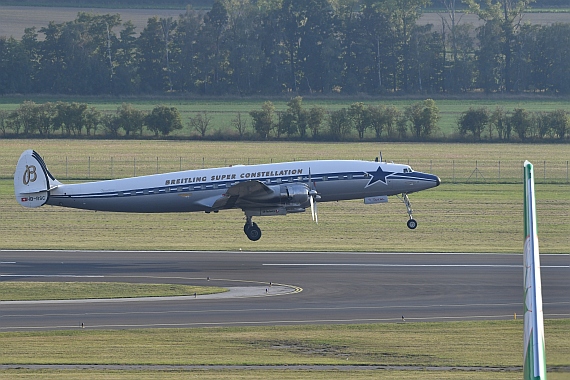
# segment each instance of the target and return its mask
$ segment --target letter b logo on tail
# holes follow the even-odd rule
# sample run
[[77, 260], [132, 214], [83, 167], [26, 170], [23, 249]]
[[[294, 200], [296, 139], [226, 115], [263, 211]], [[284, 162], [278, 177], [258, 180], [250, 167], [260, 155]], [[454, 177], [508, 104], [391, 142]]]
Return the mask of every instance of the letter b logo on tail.
[[31, 182], [35, 182], [37, 178], [36, 167], [35, 165], [26, 165], [26, 168], [23, 175], [23, 185], [27, 185]]

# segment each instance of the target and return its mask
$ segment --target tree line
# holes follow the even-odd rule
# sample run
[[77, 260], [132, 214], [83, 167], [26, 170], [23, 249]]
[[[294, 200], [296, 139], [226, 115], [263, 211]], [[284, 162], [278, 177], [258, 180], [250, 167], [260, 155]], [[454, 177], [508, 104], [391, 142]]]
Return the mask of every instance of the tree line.
[[293, 0], [271, 1], [247, 0], [216, 0], [209, 11], [186, 10], [178, 19], [151, 17], [140, 34], [131, 21], [122, 21], [119, 14], [98, 15], [80, 12], [75, 20], [62, 23], [50, 22], [46, 28], [26, 28], [21, 40], [8, 37], [0, 37], [0, 94], [33, 93], [96, 95], [160, 94], [164, 93], [218, 95], [331, 94], [395, 94], [458, 94], [468, 92], [570, 94], [570, 24], [534, 25], [521, 23], [521, 17], [532, 0], [463, 0], [484, 22], [479, 28], [462, 22], [454, 0], [437, 0], [443, 8], [441, 25], [419, 25], [417, 21], [430, 0], [362, 0], [356, 8], [352, 2], [325, 0]]
[[[302, 97], [298, 96], [289, 101], [285, 110], [277, 112], [272, 101], [263, 102], [260, 109], [255, 109], [246, 114], [237, 111], [228, 126], [219, 128], [213, 133], [212, 116], [207, 112], [197, 112], [190, 116], [186, 124], [186, 131], [177, 133], [177, 138], [237, 139], [264, 140], [272, 139], [287, 140], [339, 141], [354, 140], [397, 141], [524, 141], [548, 141], [567, 142], [570, 137], [570, 113], [562, 110], [547, 112], [531, 112], [521, 108], [506, 111], [502, 108], [470, 108], [459, 115], [455, 132], [450, 136], [443, 137], [438, 133], [439, 109], [433, 99], [416, 102], [402, 109], [392, 106], [365, 104], [359, 101], [335, 111], [328, 111], [322, 106], [303, 107]], [[159, 104], [149, 111], [138, 110], [132, 104], [124, 103], [117, 107], [116, 112], [104, 113], [84, 103], [50, 102], [39, 104], [26, 100], [14, 111], [0, 111], [0, 133], [5, 137], [78, 138], [82, 137], [133, 138], [165, 137], [184, 128], [184, 124], [177, 108]]]
[[11, 112], [0, 110], [0, 131], [4, 137], [9, 136], [35, 136], [43, 138], [56, 137], [73, 137], [102, 135], [114, 138], [122, 136], [142, 136], [146, 129], [156, 136], [168, 136], [171, 132], [184, 128], [177, 108], [163, 105], [157, 105], [149, 112], [136, 109], [132, 104], [124, 103], [118, 107], [115, 113], [104, 113], [84, 103], [52, 102], [37, 104], [32, 101], [24, 101], [17, 109]]

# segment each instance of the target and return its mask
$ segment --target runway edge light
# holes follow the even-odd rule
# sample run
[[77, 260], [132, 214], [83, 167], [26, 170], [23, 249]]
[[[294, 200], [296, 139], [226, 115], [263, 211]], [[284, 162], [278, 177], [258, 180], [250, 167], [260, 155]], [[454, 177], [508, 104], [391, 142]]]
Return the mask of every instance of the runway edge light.
[[524, 262], [524, 357], [523, 369], [525, 380], [546, 380], [546, 365], [544, 335], [543, 313], [542, 300], [540, 266], [536, 216], [536, 207], [534, 185], [534, 174], [533, 165], [528, 161], [524, 161], [524, 229], [525, 237], [523, 258]]

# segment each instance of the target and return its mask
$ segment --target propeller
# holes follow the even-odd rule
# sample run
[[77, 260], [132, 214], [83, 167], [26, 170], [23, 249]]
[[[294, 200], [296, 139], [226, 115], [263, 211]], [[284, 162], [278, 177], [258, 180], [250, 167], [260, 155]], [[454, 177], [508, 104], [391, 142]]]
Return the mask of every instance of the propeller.
[[314, 221], [318, 224], [317, 204], [316, 200], [320, 199], [320, 196], [314, 187], [314, 183], [312, 182], [311, 175], [311, 170], [309, 166], [309, 189], [308, 194], [310, 202], [311, 212], [313, 221]]

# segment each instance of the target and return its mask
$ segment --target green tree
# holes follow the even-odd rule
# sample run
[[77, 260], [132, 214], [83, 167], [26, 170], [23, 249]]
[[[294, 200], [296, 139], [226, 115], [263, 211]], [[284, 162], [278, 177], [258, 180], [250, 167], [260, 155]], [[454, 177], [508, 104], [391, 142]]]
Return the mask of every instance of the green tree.
[[248, 0], [226, 0], [225, 4], [228, 16], [225, 44], [228, 54], [229, 69], [228, 74], [231, 85], [231, 90], [239, 94], [252, 94], [261, 90], [261, 83], [265, 84], [263, 78], [264, 66], [266, 63], [262, 45], [262, 29], [265, 25], [261, 19], [264, 12], [256, 6], [260, 3], [255, 4]]
[[309, 114], [307, 122], [307, 125], [312, 134], [312, 137], [315, 138], [319, 135], [320, 130], [326, 114], [324, 107], [318, 106], [314, 106], [309, 110]]
[[169, 56], [170, 46], [169, 46], [174, 28], [171, 21], [156, 17], [156, 16], [148, 19], [146, 27], [141, 33], [137, 40], [138, 50], [138, 54], [137, 58], [138, 64], [138, 74], [140, 78], [140, 83], [141, 89], [145, 92], [158, 92], [170, 88]]
[[[388, 15], [383, 11], [379, 1], [371, 0], [365, 0], [362, 5], [362, 11], [358, 20], [355, 20], [357, 35], [362, 35], [362, 48], [352, 50], [355, 52], [353, 65], [358, 66], [361, 73], [371, 73], [366, 76], [364, 84], [370, 93], [379, 93], [383, 92], [386, 86], [386, 81], [388, 64], [393, 62], [393, 58], [390, 53], [390, 46], [391, 30]], [[360, 41], [358, 38], [353, 40]]]
[[102, 115], [100, 111], [99, 111], [94, 107], [90, 107], [85, 110], [84, 115], [84, 124], [86, 131], [86, 135], [90, 136], [92, 132], [95, 134], [99, 125], [101, 124], [101, 119]]
[[0, 131], [2, 132], [2, 136], [5, 137], [7, 133], [8, 128], [8, 124], [6, 122], [7, 119], [9, 114], [8, 111], [4, 110], [0, 110]]
[[378, 106], [368, 105], [364, 110], [363, 115], [364, 123], [374, 129], [376, 138], [378, 140], [380, 139], [384, 129], [387, 124], [387, 118], [386, 107], [383, 105]]
[[423, 9], [429, 4], [430, 0], [378, 0], [376, 1], [371, 1], [371, 6], [377, 8], [378, 12], [383, 14], [388, 23], [389, 32], [388, 35], [392, 37], [387, 40], [386, 48], [392, 58], [389, 64], [389, 70], [391, 78], [393, 92], [401, 88], [408, 92], [411, 79], [416, 74], [411, 70], [412, 49], [412, 39], [416, 26], [416, 22], [419, 18]]
[[125, 103], [121, 103], [123, 104], [117, 109], [116, 116], [116, 121], [118, 128], [122, 128], [125, 132], [125, 136], [129, 136], [138, 132], [141, 136], [144, 125], [146, 119], [146, 115], [144, 111], [138, 110], [133, 107], [133, 105]]
[[270, 132], [274, 129], [275, 125], [273, 120], [273, 116], [275, 112], [275, 107], [271, 101], [265, 101], [262, 106], [262, 110], [253, 110], [249, 113], [252, 118], [253, 127], [256, 132], [264, 139], [268, 139]]
[[568, 112], [564, 110], [560, 109], [550, 112], [547, 116], [547, 120], [548, 126], [550, 131], [561, 140], [565, 139], [570, 130], [570, 116]]
[[366, 130], [369, 126], [368, 121], [365, 114], [365, 108], [364, 103], [358, 102], [350, 105], [348, 110], [348, 114], [352, 122], [352, 124], [358, 133], [359, 139], [364, 139], [364, 134]]
[[342, 109], [331, 112], [329, 116], [329, 127], [331, 135], [335, 140], [342, 140], [346, 138], [350, 133], [353, 127], [352, 120], [350, 117], [349, 112], [346, 108], [342, 108]]
[[503, 108], [497, 107], [491, 114], [490, 118], [489, 129], [489, 134], [491, 137], [492, 131], [492, 127], [497, 130], [498, 136], [500, 140], [510, 140], [511, 129], [511, 125], [508, 121], [508, 117]]
[[38, 106], [35, 102], [31, 101], [24, 101], [18, 108], [10, 113], [8, 117], [8, 124], [11, 129], [19, 136], [21, 130], [25, 135], [31, 134], [37, 129], [38, 125]]
[[499, 22], [494, 21], [488, 21], [478, 29], [478, 38], [480, 42], [480, 47], [476, 53], [476, 63], [478, 74], [477, 78], [478, 86], [482, 88], [485, 92], [495, 92], [504, 89], [503, 80], [503, 75], [505, 62], [504, 57], [501, 53], [501, 45], [502, 45]]
[[181, 117], [177, 108], [175, 107], [169, 107], [165, 105], [156, 105], [146, 117], [145, 123], [148, 129], [155, 134], [155, 138], [159, 136], [159, 133], [164, 136], [168, 135], [172, 132], [183, 128]]
[[119, 123], [118, 116], [117, 114], [104, 114], [101, 119], [101, 123], [103, 126], [106, 134], [110, 136], [115, 138], [119, 136], [119, 133], [121, 126]]
[[33, 68], [34, 57], [29, 54], [26, 50], [24, 43], [17, 40], [12, 37], [8, 38], [0, 36], [0, 94], [23, 93], [29, 93], [32, 89], [32, 82], [35, 76]]
[[458, 129], [461, 136], [465, 136], [466, 134], [470, 132], [475, 140], [481, 140], [481, 135], [484, 130], [489, 122], [490, 118], [489, 111], [485, 108], [480, 108], [476, 109], [471, 107], [466, 111], [462, 112], [460, 117], [458, 121]]
[[440, 117], [439, 114], [439, 110], [435, 103], [432, 99], [428, 99], [422, 102], [417, 102], [406, 108], [406, 117], [411, 123], [410, 130], [415, 137], [419, 139], [424, 139], [429, 137], [435, 133], [437, 129], [437, 123]]
[[514, 110], [513, 114], [510, 116], [509, 121], [515, 131], [518, 135], [521, 140], [525, 141], [529, 133], [532, 126], [532, 116], [527, 110], [518, 108]]
[[52, 92], [79, 94], [97, 94], [109, 92], [113, 70], [112, 43], [116, 38], [112, 29], [120, 24], [120, 15], [96, 15], [80, 12], [75, 20], [61, 24], [50, 22], [47, 27], [41, 28], [40, 32], [45, 36], [38, 49], [39, 70], [38, 77], [42, 88]]
[[286, 111], [284, 112], [278, 112], [277, 133], [278, 139], [283, 134], [287, 134], [289, 137], [295, 134], [297, 130], [297, 126], [295, 122], [295, 116], [291, 113]]
[[402, 112], [394, 106], [387, 106], [384, 111], [385, 128], [387, 136], [390, 138], [396, 137], [396, 134], [399, 133], [397, 128], [398, 126], [398, 120], [404, 119]]
[[202, 16], [197, 12], [187, 8], [186, 13], [180, 16], [175, 30], [173, 36], [172, 56], [173, 85], [175, 90], [187, 92], [194, 92], [198, 89], [196, 83], [199, 78], [200, 73], [197, 60], [198, 58], [199, 42], [198, 38], [202, 25]]
[[123, 24], [123, 28], [120, 32], [120, 37], [114, 43], [113, 71], [111, 85], [112, 85], [111, 92], [116, 95], [121, 94], [127, 94], [132, 93], [138, 90], [137, 68], [139, 63], [137, 55], [137, 48], [138, 42], [136, 37], [135, 26], [130, 20]]
[[88, 108], [87, 104], [74, 102], [72, 103], [64, 103], [60, 102], [56, 104], [57, 114], [57, 125], [62, 128], [65, 126], [66, 134], [69, 135], [73, 133], [75, 135], [81, 135], [84, 126], [86, 122], [86, 112]]
[[[492, 42], [500, 44], [500, 52], [504, 61], [501, 79], [502, 86], [506, 92], [510, 92], [513, 88], [512, 74], [513, 46], [515, 35], [519, 32], [520, 22], [523, 14], [526, 9], [534, 0], [463, 0], [469, 7], [469, 11], [476, 14], [487, 23], [491, 23], [495, 27], [494, 30], [500, 40]], [[485, 41], [480, 39], [483, 48]]]
[[198, 39], [196, 55], [196, 64], [199, 70], [199, 77], [197, 81], [200, 92], [204, 94], [220, 94], [227, 91], [227, 73], [230, 68], [228, 60], [229, 51], [224, 48], [225, 40], [225, 35], [228, 19], [227, 11], [223, 2], [216, 0], [213, 4], [211, 10], [204, 15], [202, 27], [198, 34]]
[[532, 71], [533, 79], [533, 83], [536, 88], [554, 93], [570, 94], [570, 60], [566, 57], [570, 57], [570, 24], [555, 23], [557, 24], [542, 26], [539, 30], [536, 37], [535, 50], [531, 52], [530, 57], [533, 67]]
[[279, 133], [287, 133], [288, 137], [298, 133], [303, 139], [306, 135], [306, 131], [308, 126], [309, 112], [302, 108], [302, 97], [298, 96], [290, 100], [287, 104], [287, 110], [280, 114], [278, 130], [279, 128]]

